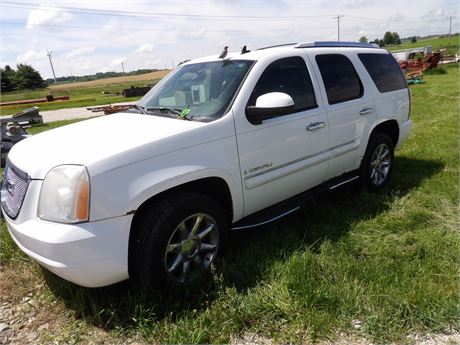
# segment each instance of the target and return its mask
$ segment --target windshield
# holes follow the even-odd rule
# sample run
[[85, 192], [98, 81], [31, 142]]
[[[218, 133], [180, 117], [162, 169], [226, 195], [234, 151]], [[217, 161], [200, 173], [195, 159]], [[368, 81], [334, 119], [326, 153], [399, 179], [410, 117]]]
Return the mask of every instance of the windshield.
[[253, 61], [243, 60], [224, 60], [218, 61], [199, 63], [181, 66], [169, 76], [159, 83], [140, 100], [137, 105], [149, 113], [161, 115], [165, 114], [164, 109], [168, 114], [176, 116], [181, 114], [185, 114], [187, 119], [209, 121], [215, 120], [223, 115], [234, 96], [239, 86], [253, 63]]

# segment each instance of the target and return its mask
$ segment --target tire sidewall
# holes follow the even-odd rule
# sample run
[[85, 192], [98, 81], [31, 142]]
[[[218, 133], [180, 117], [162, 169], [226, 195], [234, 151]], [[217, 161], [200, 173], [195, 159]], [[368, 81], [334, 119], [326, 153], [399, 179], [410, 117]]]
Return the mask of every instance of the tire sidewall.
[[[361, 165], [360, 172], [362, 183], [369, 191], [378, 191], [386, 187], [391, 177], [392, 172], [394, 165], [394, 145], [392, 141], [389, 136], [383, 133], [374, 133], [371, 137], [364, 157]], [[383, 182], [378, 185], [374, 184], [370, 177], [371, 173], [371, 166], [372, 158], [376, 150], [381, 144], [386, 144], [390, 151], [390, 165], [389, 170], [387, 176]]]
[[228, 226], [228, 222], [222, 209], [216, 201], [208, 196], [196, 193], [177, 193], [169, 195], [165, 200], [152, 206], [160, 209], [155, 211], [160, 213], [153, 222], [147, 214], [141, 225], [141, 239], [138, 243], [139, 249], [137, 270], [137, 276], [144, 287], [149, 287], [172, 288], [187, 285], [179, 282], [171, 277], [166, 270], [165, 256], [166, 248], [173, 233], [179, 224], [184, 220], [194, 214], [199, 213], [203, 213], [208, 215], [215, 221], [219, 235], [218, 245], [216, 251], [213, 262], [222, 251], [223, 244], [227, 233]]

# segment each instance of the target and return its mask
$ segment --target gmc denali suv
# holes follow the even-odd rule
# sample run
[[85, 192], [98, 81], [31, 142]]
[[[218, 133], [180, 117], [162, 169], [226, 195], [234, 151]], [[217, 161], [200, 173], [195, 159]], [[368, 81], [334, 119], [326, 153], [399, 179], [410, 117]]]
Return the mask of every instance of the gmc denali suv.
[[358, 180], [372, 191], [386, 186], [392, 172], [394, 151], [409, 135], [412, 123], [410, 119], [410, 94], [402, 72], [391, 54], [370, 44], [326, 42], [313, 42], [270, 47], [248, 52], [229, 53], [224, 59], [212, 56], [188, 62], [178, 67], [160, 82], [129, 111], [84, 121], [45, 132], [21, 141], [9, 153], [1, 191], [2, 210], [11, 236], [22, 250], [45, 267], [61, 277], [82, 286], [100, 287], [131, 278], [142, 287], [186, 285], [196, 281], [214, 261], [229, 231], [259, 226], [298, 210], [306, 197]]

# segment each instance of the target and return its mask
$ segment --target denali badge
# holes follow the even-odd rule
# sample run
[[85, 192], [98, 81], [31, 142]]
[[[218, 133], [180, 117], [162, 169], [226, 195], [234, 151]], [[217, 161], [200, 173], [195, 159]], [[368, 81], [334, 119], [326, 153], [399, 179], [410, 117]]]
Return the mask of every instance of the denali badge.
[[246, 171], [245, 169], [244, 174], [247, 175], [248, 173], [252, 173], [266, 168], [269, 168], [274, 164], [271, 162], [267, 163], [266, 163], [260, 166], [255, 167], [248, 170]]

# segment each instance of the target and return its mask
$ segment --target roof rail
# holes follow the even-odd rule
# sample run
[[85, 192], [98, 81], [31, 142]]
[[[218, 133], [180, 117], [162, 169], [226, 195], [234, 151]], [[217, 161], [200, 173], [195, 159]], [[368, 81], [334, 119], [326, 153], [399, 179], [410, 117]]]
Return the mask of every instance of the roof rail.
[[294, 47], [297, 48], [304, 48], [325, 47], [350, 47], [371, 48], [379, 48], [379, 46], [374, 44], [369, 43], [353, 42], [346, 42], [326, 41], [321, 41], [317, 42], [309, 42], [299, 43]]
[[288, 43], [286, 44], [281, 44], [275, 45], [259, 48], [255, 49], [257, 50], [261, 50], [273, 48], [288, 46], [296, 45], [298, 43]]

